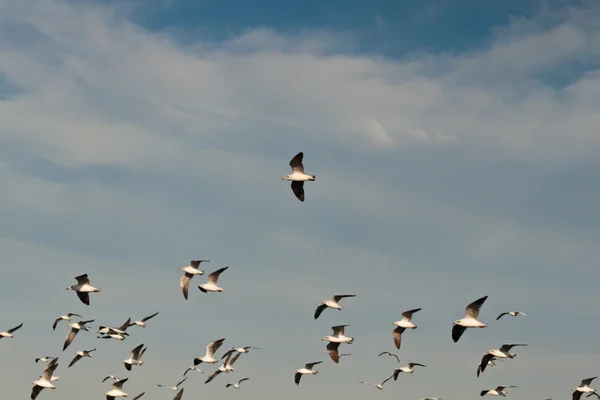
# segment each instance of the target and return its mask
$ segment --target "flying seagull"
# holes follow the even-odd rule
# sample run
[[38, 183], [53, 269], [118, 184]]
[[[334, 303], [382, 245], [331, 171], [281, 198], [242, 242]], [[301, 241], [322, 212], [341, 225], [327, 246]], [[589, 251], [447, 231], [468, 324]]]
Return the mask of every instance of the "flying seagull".
[[322, 341], [326, 341], [338, 343], [346, 343], [350, 344], [353, 343], [354, 338], [350, 337], [344, 336], [345, 328], [350, 325], [337, 325], [330, 328], [333, 330], [333, 335], [328, 335], [321, 339]]
[[69, 368], [72, 366], [82, 358], [85, 357], [92, 357], [90, 353], [94, 351], [96, 351], [95, 347], [94, 349], [88, 350], [81, 350], [76, 352], [76, 355], [72, 360], [68, 367]]
[[115, 381], [112, 386], [112, 389], [109, 391], [104, 393], [104, 396], [105, 394], [107, 400], [114, 400], [116, 396], [117, 397], [127, 397], [128, 395], [127, 393], [123, 392], [122, 388], [124, 383], [128, 381], [128, 377], [124, 379], [119, 381]]
[[19, 329], [23, 326], [23, 323], [22, 323], [17, 326], [6, 331], [0, 332], [0, 339], [5, 337], [8, 338], [13, 338], [14, 336], [12, 333]]
[[180, 268], [180, 270], [184, 271], [184, 275], [180, 279], [180, 285], [182, 289], [183, 295], [186, 300], [188, 299], [188, 292], [189, 284], [194, 275], [203, 275], [205, 271], [199, 270], [199, 267], [202, 262], [210, 262], [210, 260], [191, 260], [189, 265], [184, 267]]
[[124, 340], [126, 336], [130, 336], [126, 332], [127, 328], [132, 325], [131, 322], [131, 318], [127, 318], [129, 319], [123, 324], [117, 328], [106, 326], [99, 326], [99, 330], [96, 332], [104, 336], [99, 336], [98, 338], [108, 339], [111, 338], [118, 340]]
[[158, 314], [160, 312], [157, 312], [153, 314], [146, 317], [142, 319], [129, 324], [129, 326], [133, 326], [136, 325], [145, 328], [146, 326], [145, 322], [149, 320]]
[[397, 355], [386, 351], [385, 351], [381, 353], [377, 356], [386, 355], [388, 355], [396, 358], [397, 362], [400, 363], [400, 361]]
[[125, 367], [129, 371], [131, 371], [132, 365], [136, 365], [140, 367], [145, 363], [141, 359], [147, 348], [143, 348], [144, 344], [140, 344], [133, 349], [130, 353], [130, 355], [128, 359], [122, 361]]
[[76, 316], [80, 318], [84, 318], [81, 315], [74, 313], [69, 312], [68, 314], [62, 315], [55, 320], [53, 324], [53, 330], [55, 330], [59, 322], [63, 320], [68, 321], [72, 321], [71, 318], [72, 316]]
[[90, 305], [89, 297], [89, 293], [94, 292], [100, 292], [101, 289], [91, 286], [90, 281], [87, 274], [83, 274], [74, 278], [77, 280], [77, 285], [73, 285], [65, 289], [68, 290], [72, 290], [76, 292], [80, 300], [86, 305]]
[[85, 325], [89, 323], [94, 322], [94, 320], [88, 320], [86, 321], [80, 321], [73, 323], [68, 324], [68, 326], [72, 328], [71, 329], [67, 335], [63, 346], [63, 351], [70, 345], [80, 330], [89, 331], [89, 328]]
[[37, 364], [40, 361], [44, 362], [48, 362], [48, 361], [56, 359], [58, 357], [45, 356], [44, 357], [36, 358], [35, 361]]
[[31, 400], [35, 400], [41, 391], [46, 388], [52, 389], [56, 389], [56, 386], [52, 382], [52, 376], [54, 371], [58, 366], [58, 359], [56, 358], [49, 362], [46, 366], [42, 374], [39, 378], [32, 382], [33, 386], [31, 394]]
[[488, 395], [501, 396], [506, 397], [506, 393], [505, 389], [508, 388], [516, 388], [516, 386], [499, 386], [494, 389], [492, 389], [484, 390], [480, 392], [480, 396], [484, 396], [490, 394]]
[[326, 308], [330, 308], [335, 309], [341, 311], [343, 307], [339, 305], [339, 301], [344, 298], [351, 297], [356, 297], [356, 295], [343, 295], [335, 294], [331, 300], [326, 300], [321, 303], [317, 308], [314, 314], [314, 320], [318, 319], [321, 314]]
[[426, 367], [425, 365], [418, 363], [411, 362], [406, 365], [407, 366], [400, 367], [394, 370], [393, 376], [395, 381], [396, 381], [398, 377], [401, 372], [406, 373], [411, 373], [411, 375], [414, 371], [413, 367], [416, 366]]
[[380, 383], [378, 384], [373, 383], [369, 382], [361, 381], [359, 383], [368, 385], [375, 386], [377, 389], [382, 390], [385, 383], [393, 377], [394, 376], [391, 376], [389, 377]]
[[494, 361], [498, 360], [495, 356], [489, 353], [486, 353], [482, 358], [481, 362], [478, 366], [477, 371], [477, 377], [479, 377], [481, 373], [485, 371], [486, 367], [488, 366], [492, 367], [496, 365]]
[[583, 392], [584, 393], [595, 393], [596, 389], [590, 387], [591, 382], [597, 378], [598, 377], [594, 377], [592, 378], [583, 379], [580, 385], [572, 388], [573, 392], [572, 396], [572, 400], [579, 400]]
[[484, 328], [488, 325], [477, 320], [479, 313], [481, 307], [487, 298], [487, 295], [469, 304], [466, 308], [466, 314], [463, 318], [458, 320], [453, 323], [452, 336], [453, 341], [457, 342], [467, 328]]
[[397, 349], [400, 349], [402, 336], [401, 336], [405, 329], [415, 329], [418, 327], [411, 322], [413, 314], [421, 310], [421, 307], [416, 309], [409, 310], [402, 313], [402, 319], [393, 323], [397, 327], [393, 331], [393, 337], [394, 343]]
[[498, 349], [491, 350], [487, 353], [492, 355], [497, 358], [512, 358], [516, 357], [516, 354], [510, 353], [510, 351], [513, 347], [522, 346], [528, 346], [528, 344], [504, 344]]
[[180, 388], [178, 387], [187, 380], [187, 377], [186, 377], [175, 385], [173, 386], [164, 385], [160, 384], [157, 384], [158, 387], [163, 387], [168, 388], [174, 391], [176, 391]]
[[232, 349], [227, 351], [221, 358], [222, 359], [226, 357], [228, 355], [233, 352], [245, 353], [249, 353], [251, 349], [262, 350], [261, 348], [250, 346], [244, 346], [246, 347], [234, 348]]
[[231, 387], [229, 386], [236, 388], [234, 389], [239, 389], [240, 387], [240, 383], [244, 381], [249, 380], [249, 378], [243, 378], [238, 381], [238, 382], [234, 384], [228, 383], [226, 386], [226, 388]]
[[205, 381], [205, 385], [206, 384], [212, 381], [215, 377], [224, 372], [227, 373], [234, 371], [233, 365], [238, 358], [239, 358], [242, 353], [238, 353], [232, 358], [233, 351], [226, 356], [226, 357], [219, 368]]
[[302, 375], [314, 375], [318, 374], [318, 371], [314, 370], [314, 366], [319, 364], [323, 362], [322, 361], [318, 361], [318, 362], [307, 363], [304, 368], [298, 369], [295, 374], [295, 378], [294, 378], [296, 385], [299, 385]]
[[218, 280], [221, 273], [228, 269], [228, 265], [215, 271], [208, 275], [208, 283], [198, 285], [198, 287], [203, 293], [212, 292], [223, 292], [224, 289], [217, 285]]
[[204, 356], [195, 358], [193, 362], [196, 366], [202, 362], [211, 364], [215, 364], [219, 361], [214, 358], [214, 353], [218, 350], [225, 340], [225, 338], [221, 338], [212, 342], [206, 346], [206, 353]]
[[304, 191], [304, 181], [315, 181], [316, 177], [315, 175], [308, 175], [304, 173], [303, 160], [303, 151], [294, 156], [289, 164], [292, 169], [292, 173], [283, 177], [282, 180], [292, 181], [291, 188], [295, 196], [302, 202], [303, 202], [305, 198]]
[[504, 316], [505, 315], [509, 315], [513, 317], [516, 317], [520, 315], [525, 316], [527, 316], [528, 315], [519, 311], [510, 311], [506, 312], [503, 312], [495, 319], [498, 320]]
[[113, 375], [110, 375], [106, 377], [101, 381], [104, 382], [109, 379], [113, 379], [115, 381], [119, 381], [122, 379], [120, 378], [119, 378]]

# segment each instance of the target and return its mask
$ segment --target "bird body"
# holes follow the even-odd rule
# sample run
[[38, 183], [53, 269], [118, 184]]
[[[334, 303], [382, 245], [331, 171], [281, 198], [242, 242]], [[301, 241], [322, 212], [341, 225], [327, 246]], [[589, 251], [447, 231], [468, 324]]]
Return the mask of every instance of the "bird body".
[[6, 331], [4, 331], [0, 332], [0, 339], [3, 338], [14, 338], [13, 332], [14, 332], [19, 329], [23, 326], [23, 323], [22, 323], [17, 326]]
[[337, 343], [353, 343], [354, 338], [348, 337], [344, 335], [345, 330], [345, 326], [346, 327], [350, 325], [337, 325], [339, 326], [334, 326], [330, 328], [333, 330], [333, 335], [328, 335], [321, 339], [327, 341]]
[[292, 173], [283, 177], [282, 180], [292, 181], [291, 188], [295, 196], [302, 202], [305, 200], [304, 187], [304, 182], [309, 181], [316, 181], [316, 175], [309, 175], [304, 172], [303, 161], [303, 152], [300, 152], [292, 158], [289, 164], [292, 169]]
[[238, 381], [238, 382], [234, 384], [228, 383], [225, 388], [232, 387], [236, 389], [240, 389], [240, 383], [244, 381], [249, 380], [249, 378], [243, 378]]
[[487, 324], [479, 321], [478, 318], [480, 309], [483, 304], [488, 296], [485, 296], [469, 304], [466, 308], [466, 315], [462, 318], [453, 322], [452, 337], [453, 341], [457, 342], [467, 328], [485, 328]]
[[78, 297], [84, 304], [89, 306], [90, 302], [89, 301], [89, 293], [95, 292], [99, 292], [102, 290], [99, 288], [97, 288], [91, 285], [87, 273], [79, 276], [75, 277], [77, 284], [66, 288], [66, 290], [71, 290], [75, 291]]
[[314, 320], [318, 319], [321, 314], [324, 310], [328, 308], [335, 309], [340, 311], [344, 308], [338, 303], [344, 298], [349, 297], [356, 297], [356, 295], [343, 295], [335, 294], [332, 299], [323, 301], [316, 309], [314, 315]]
[[215, 271], [211, 273], [208, 277], [208, 283], [198, 285], [198, 287], [201, 291], [205, 293], [210, 292], [222, 292], [225, 290], [218, 286], [218, 280], [221, 273], [228, 269], [228, 265]]
[[199, 365], [197, 364], [204, 363], [215, 364], [219, 361], [213, 357], [214, 355], [221, 346], [226, 339], [224, 338], [213, 341], [206, 347], [206, 352], [204, 356], [195, 358], [194, 361], [194, 365]]
[[304, 368], [301, 368], [297, 370], [296, 369], [295, 380], [296, 385], [299, 385], [301, 377], [304, 375], [315, 375], [319, 373], [314, 368], [314, 366], [319, 364], [323, 362], [322, 361], [318, 361], [318, 362], [307, 363]]
[[126, 369], [130, 371], [133, 366], [137, 366], [141, 367], [144, 363], [141, 359], [147, 348], [143, 348], [144, 344], [140, 344], [133, 349], [130, 353], [130, 355], [128, 359], [122, 361]]

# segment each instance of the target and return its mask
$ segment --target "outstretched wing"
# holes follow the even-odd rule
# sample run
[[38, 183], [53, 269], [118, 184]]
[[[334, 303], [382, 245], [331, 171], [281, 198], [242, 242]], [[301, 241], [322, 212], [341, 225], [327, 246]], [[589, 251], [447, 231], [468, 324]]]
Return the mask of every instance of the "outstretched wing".
[[458, 342], [458, 341], [463, 334], [467, 328], [460, 325], [454, 325], [452, 329], [452, 338], [455, 343]]
[[295, 196], [302, 202], [304, 202], [305, 198], [304, 187], [304, 182], [302, 181], [293, 181], [291, 184], [291, 188]]
[[314, 315], [314, 319], [316, 320], [327, 307], [325, 304], [322, 304], [317, 307], [315, 312]]
[[221, 273], [228, 269], [228, 266], [221, 268], [211, 273], [208, 277], [208, 282], [216, 285], [218, 280]]
[[500, 313], [496, 319], [497, 320], [498, 320], [504, 316], [505, 315], [509, 314], [509, 312], [502, 312], [501, 315]]
[[466, 308], [466, 315], [473, 318], [477, 319], [479, 314], [480, 309], [483, 304], [487, 298], [488, 297], [487, 295], [469, 304]]
[[292, 169], [292, 172], [297, 172], [304, 173], [303, 162], [302, 164], [303, 158], [303, 152], [299, 152], [296, 156], [293, 157], [289, 164]]
[[329, 342], [326, 347], [328, 351], [328, 353], [330, 357], [336, 364], [339, 363], [339, 354], [338, 350], [340, 343], [330, 342]]
[[405, 328], [397, 326], [393, 331], [393, 337], [394, 343], [397, 349], [400, 349], [401, 345], [401, 340], [402, 336], [401, 336], [405, 329]]

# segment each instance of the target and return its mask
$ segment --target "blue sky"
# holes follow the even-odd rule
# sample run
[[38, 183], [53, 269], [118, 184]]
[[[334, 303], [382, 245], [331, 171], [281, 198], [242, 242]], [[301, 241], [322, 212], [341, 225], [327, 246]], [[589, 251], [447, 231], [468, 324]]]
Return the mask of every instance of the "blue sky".
[[[374, 388], [357, 384], [361, 380], [380, 382], [394, 370], [393, 360], [376, 357], [382, 351], [393, 351], [392, 324], [404, 310], [422, 307], [398, 354], [403, 362], [420, 361], [428, 367], [385, 387], [380, 398], [478, 398], [480, 390], [503, 384], [517, 385], [510, 398], [571, 396], [569, 389], [597, 371], [596, 334], [600, 315], [596, 309], [598, 270], [600, 112], [600, 6], [594, 2], [535, 1], [453, 2], [302, 2], [302, 6], [270, 1], [253, 2], [254, 8], [227, 1], [76, 2], [0, 0], [0, 207], [1, 293], [5, 305], [0, 330], [25, 322], [15, 339], [0, 340], [0, 353], [6, 361], [0, 380], [9, 397], [26, 396], [43, 368], [32, 361], [41, 355], [61, 356], [59, 389], [42, 393], [39, 399], [77, 399], [85, 389], [99, 398], [110, 386], [100, 382], [108, 374], [130, 377], [125, 387], [131, 398], [146, 389], [147, 398], [172, 398], [174, 394], [155, 385], [174, 383], [211, 340], [226, 337], [225, 347], [254, 345], [265, 349], [241, 357], [235, 372], [204, 386], [205, 377], [192, 375], [185, 384], [187, 397], [272, 399], [341, 396], [351, 399], [374, 395]], [[53, 319], [69, 311], [81, 313], [97, 325], [116, 325], [160, 311], [145, 330], [133, 327], [126, 342], [98, 341], [93, 332], [81, 333], [66, 352], [60, 352], [67, 328], [50, 329]], [[194, 278], [187, 303], [180, 294], [178, 269], [196, 257], [210, 259], [206, 271], [229, 265], [221, 280], [225, 293], [204, 295], [195, 288], [204, 278]], [[488, 294], [480, 317], [491, 325], [485, 330], [468, 331], [458, 344], [450, 341], [451, 322], [462, 316], [467, 303]], [[320, 340], [335, 324], [348, 324], [355, 343], [345, 348], [353, 355], [334, 366]], [[486, 351], [512, 341], [530, 343], [516, 359], [475, 377], [476, 365]], [[288, 160], [303, 150], [306, 170], [318, 179], [306, 184], [306, 202], [299, 203], [281, 177], [289, 172]], [[81, 273], [89, 273], [93, 284], [103, 289], [87, 308], [65, 289]], [[344, 312], [326, 311], [317, 322], [311, 318], [317, 304], [337, 292], [358, 294], [344, 302]], [[119, 362], [140, 342], [149, 346], [144, 367], [128, 373]], [[294, 370], [321, 359], [320, 374], [293, 385]], [[96, 348], [95, 356], [66, 369], [75, 350]], [[495, 321], [498, 312], [519, 308], [530, 317]], [[224, 386], [243, 377], [251, 378], [239, 393]], [[556, 322], [562, 313], [571, 313], [565, 326]]]

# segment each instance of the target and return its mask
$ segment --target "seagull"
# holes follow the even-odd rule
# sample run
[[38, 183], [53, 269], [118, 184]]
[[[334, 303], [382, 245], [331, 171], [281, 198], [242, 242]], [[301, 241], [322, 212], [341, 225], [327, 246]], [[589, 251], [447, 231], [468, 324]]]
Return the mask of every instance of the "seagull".
[[99, 330], [96, 332], [98, 333], [106, 335], [114, 334], [118, 334], [127, 336], [129, 335], [126, 331], [128, 327], [135, 324], [131, 324], [131, 318], [127, 318], [129, 319], [123, 324], [120, 327], [116, 328], [108, 326], [99, 326]]
[[314, 370], [313, 367], [318, 364], [322, 363], [322, 361], [318, 361], [318, 362], [307, 363], [304, 368], [298, 369], [295, 374], [295, 381], [296, 385], [299, 385], [301, 377], [306, 374], [313, 375], [319, 374], [318, 373], [318, 371]]
[[145, 322], [149, 320], [158, 314], [160, 312], [157, 312], [153, 314], [142, 319], [129, 324], [128, 326], [132, 326], [136, 325], [145, 328], [146, 326]]
[[44, 357], [37, 358], [36, 357], [35, 362], [38, 363], [38, 361], [47, 362], [51, 360], [53, 360], [57, 358], [57, 357], [44, 356]]
[[409, 310], [402, 313], [402, 319], [392, 324], [397, 326], [393, 331], [393, 337], [394, 343], [397, 349], [400, 349], [401, 343], [401, 336], [405, 329], [415, 329], [418, 327], [411, 322], [413, 314], [421, 310], [423, 308], [419, 308], [415, 309]]
[[71, 318], [72, 316], [76, 316], [80, 318], [84, 318], [81, 315], [74, 313], [69, 312], [68, 314], [62, 315], [54, 321], [53, 326], [53, 330], [55, 330], [57, 326], [58, 323], [62, 320], [68, 321], [72, 321]]
[[304, 173], [303, 160], [303, 152], [299, 152], [296, 156], [293, 157], [289, 164], [292, 169], [292, 173], [283, 177], [282, 180], [292, 181], [291, 188], [295, 196], [302, 202], [303, 202], [305, 198], [304, 191], [304, 181], [315, 181], [316, 177], [315, 175], [308, 175]]
[[63, 351], [69, 346], [76, 336], [77, 334], [80, 330], [89, 331], [89, 327], [84, 326], [89, 323], [94, 322], [94, 320], [88, 320], [86, 321], [80, 321], [73, 323], [68, 324], [68, 326], [72, 328], [71, 329], [67, 335], [63, 347]]
[[204, 356], [195, 358], [193, 361], [196, 366], [202, 362], [212, 364], [216, 364], [218, 360], [213, 357], [215, 353], [223, 343], [225, 341], [225, 337], [214, 341], [207, 345], [206, 349], [206, 353]]
[[245, 353], [249, 353], [251, 349], [262, 350], [261, 348], [250, 346], [244, 346], [246, 347], [234, 348], [230, 350], [229, 350], [225, 353], [224, 354], [221, 359], [223, 359], [228, 355], [233, 352]]
[[106, 377], [101, 381], [104, 382], [109, 379], [113, 379], [115, 381], [119, 381], [122, 379], [120, 378], [119, 378], [113, 375], [110, 375]]
[[593, 380], [597, 378], [598, 377], [594, 377], [592, 378], [582, 379], [580, 386], [576, 386], [572, 388], [574, 392], [572, 396], [572, 400], [579, 400], [583, 392], [584, 393], [595, 393], [596, 389], [592, 388], [589, 386]]
[[193, 366], [189, 367], [184, 371], [183, 376], [186, 376], [188, 371], [194, 370], [199, 372], [203, 374], [203, 371], [196, 367], [196, 366]]
[[393, 375], [395, 382], [401, 372], [407, 373], [411, 373], [412, 374], [414, 372], [413, 367], [416, 366], [427, 367], [424, 365], [419, 363], [415, 363], [411, 362], [405, 366], [395, 369]]
[[358, 383], [375, 386], [377, 389], [381, 390], [383, 389], [383, 385], [394, 376], [391, 376], [389, 377], [380, 383], [379, 384], [375, 384], [370, 382], [361, 381]]
[[65, 289], [68, 290], [72, 290], [76, 292], [78, 297], [84, 304], [89, 306], [90, 302], [89, 301], [89, 292], [100, 292], [101, 290], [90, 285], [90, 281], [87, 274], [84, 274], [79, 276], [75, 277], [78, 283]]
[[341, 311], [343, 307], [339, 305], [339, 301], [344, 298], [349, 297], [356, 297], [356, 295], [334, 295], [332, 299], [323, 301], [317, 308], [314, 314], [314, 320], [318, 319], [322, 312], [327, 308], [337, 309], [337, 310]]
[[158, 387], [163, 387], [168, 388], [174, 391], [176, 391], [178, 390], [180, 385], [187, 380], [187, 377], [185, 378], [179, 382], [174, 386], [169, 386], [165, 385], [157, 384]]
[[326, 336], [320, 340], [333, 342], [338, 343], [346, 343], [350, 344], [353, 343], [354, 338], [344, 336], [345, 328], [346, 327], [350, 325], [337, 325], [339, 326], [334, 326], [330, 328], [334, 331], [332, 336]]
[[520, 315], [525, 316], [527, 316], [528, 315], [519, 311], [510, 311], [506, 312], [503, 312], [495, 319], [498, 320], [504, 316], [505, 315], [509, 315], [513, 317], [516, 317]]
[[97, 338], [102, 339], [112, 339], [121, 340], [119, 341], [125, 340], [127, 334], [123, 334], [114, 332], [111, 332], [105, 335], [97, 336]]
[[512, 358], [516, 357], [516, 354], [513, 354], [509, 352], [511, 348], [518, 346], [528, 346], [528, 344], [504, 344], [498, 349], [491, 350], [487, 353], [490, 354], [497, 358]]
[[331, 359], [337, 364], [339, 363], [340, 354], [339, 354], [338, 350], [340, 343], [338, 342], [329, 342], [326, 347], [328, 351], [328, 353]]
[[480, 392], [480, 396], [484, 396], [488, 394], [490, 395], [507, 397], [506, 396], [506, 391], [503, 389], [510, 388], [516, 388], [516, 386], [499, 386], [495, 389], [492, 389], [484, 390]]
[[488, 325], [477, 320], [479, 313], [481, 307], [487, 298], [487, 295], [469, 304], [466, 308], [466, 314], [463, 318], [458, 320], [453, 323], [452, 336], [453, 341], [457, 342], [467, 328], [484, 328]]
[[130, 372], [133, 365], [137, 365], [140, 367], [145, 363], [141, 359], [147, 348], [143, 348], [144, 344], [140, 344], [133, 349], [130, 353], [130, 355], [128, 359], [122, 361], [126, 369]]
[[180, 285], [182, 289], [183, 295], [186, 300], [188, 299], [188, 292], [189, 284], [194, 275], [203, 275], [205, 271], [199, 270], [199, 267], [202, 262], [210, 262], [210, 260], [191, 260], [189, 265], [185, 267], [180, 268], [180, 270], [184, 271], [184, 275], [180, 278]]
[[240, 387], [239, 388], [240, 383], [244, 381], [249, 380], [249, 378], [243, 378], [238, 381], [238, 382], [234, 384], [229, 383], [226, 385], [226, 389], [227, 388], [231, 386], [235, 388], [235, 389], [239, 389]]
[[12, 333], [19, 329], [23, 326], [23, 323], [22, 323], [17, 326], [13, 328], [6, 331], [0, 332], [0, 339], [5, 337], [8, 338], [13, 338], [14, 336]]
[[217, 286], [218, 279], [221, 273], [228, 269], [228, 265], [215, 271], [208, 275], [208, 283], [198, 285], [198, 287], [203, 293], [212, 292], [223, 292], [224, 289]]
[[46, 366], [44, 370], [42, 375], [36, 380], [32, 382], [33, 386], [31, 394], [31, 400], [34, 400], [44, 388], [56, 389], [55, 385], [51, 383], [52, 381], [52, 375], [54, 371], [58, 366], [58, 359], [56, 358], [49, 362]]
[[90, 353], [94, 351], [96, 351], [95, 347], [94, 349], [88, 350], [81, 350], [76, 352], [76, 355], [71, 362], [68, 367], [69, 368], [73, 365], [83, 357], [92, 357]]
[[387, 355], [395, 357], [398, 363], [400, 363], [400, 361], [397, 355], [386, 351], [385, 351], [381, 353], [377, 356], [386, 355]]
[[179, 393], [178, 392], [176, 396], [175, 396], [173, 400], [181, 400], [184, 392], [184, 388], [182, 388]]
[[241, 354], [241, 353], [236, 354], [236, 355], [233, 360], [234, 361], [231, 361], [231, 357], [233, 353], [234, 352], [229, 352], [229, 353], [225, 358], [221, 365], [218, 368], [205, 382], [205, 384], [209, 383], [221, 373], [225, 372], [226, 373], [230, 372], [234, 370], [232, 366], [233, 364]]
[[493, 367], [495, 365], [494, 361], [498, 360], [495, 356], [489, 353], [486, 353], [482, 358], [481, 362], [478, 366], [477, 371], [477, 377], [479, 377], [480, 373], [483, 373], [487, 366]]
[[104, 393], [105, 397], [106, 395], [106, 400], [114, 400], [115, 397], [126, 397], [129, 395], [121, 390], [124, 383], [129, 379], [127, 378], [124, 379], [119, 381], [115, 381], [112, 386], [112, 390], [109, 391]]

